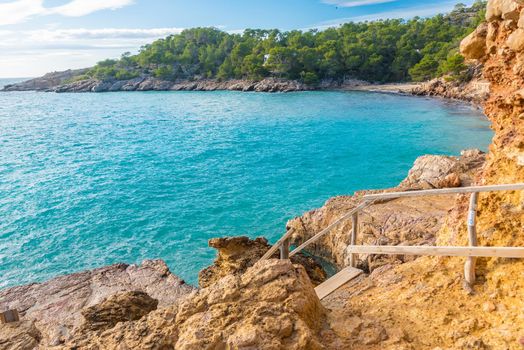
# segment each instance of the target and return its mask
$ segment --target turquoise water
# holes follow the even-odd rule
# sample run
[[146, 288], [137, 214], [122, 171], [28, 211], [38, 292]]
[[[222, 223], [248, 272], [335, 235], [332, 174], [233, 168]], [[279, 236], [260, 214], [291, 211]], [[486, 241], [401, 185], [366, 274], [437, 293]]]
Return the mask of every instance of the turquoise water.
[[358, 92], [306, 92], [283, 94], [223, 92], [145, 92], [90, 94], [21, 93], [0, 93], [0, 287], [45, 280], [56, 275], [117, 262], [135, 263], [147, 258], [164, 258], [173, 272], [192, 283], [196, 283], [198, 270], [212, 262], [215, 251], [207, 247], [208, 238], [230, 235], [266, 236], [273, 241], [282, 234], [287, 220], [308, 210], [320, 206], [331, 196], [351, 193], [358, 189], [391, 187], [401, 181], [417, 156], [424, 154], [458, 154], [461, 149], [471, 147], [486, 148], [492, 136], [486, 119], [477, 111], [463, 105], [430, 99]]

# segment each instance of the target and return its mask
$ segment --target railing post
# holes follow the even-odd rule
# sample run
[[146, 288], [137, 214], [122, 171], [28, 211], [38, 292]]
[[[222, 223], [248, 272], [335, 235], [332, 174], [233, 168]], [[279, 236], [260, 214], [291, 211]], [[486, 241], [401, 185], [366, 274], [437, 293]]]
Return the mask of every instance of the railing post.
[[[352, 228], [351, 232], [350, 245], [354, 246], [355, 244], [356, 246], [356, 240], [358, 232], [358, 211], [352, 214]], [[349, 262], [351, 267], [356, 267], [357, 261], [357, 254], [353, 253], [351, 253]]]
[[284, 260], [285, 259], [289, 259], [289, 238], [288, 238], [284, 240], [280, 246], [280, 259]]
[[[478, 200], [478, 191], [471, 194], [469, 205], [468, 220], [467, 222], [469, 246], [477, 246], [476, 221], [476, 215]], [[475, 277], [476, 257], [467, 257], [464, 267], [465, 280], [470, 286], [474, 284], [476, 276]]]

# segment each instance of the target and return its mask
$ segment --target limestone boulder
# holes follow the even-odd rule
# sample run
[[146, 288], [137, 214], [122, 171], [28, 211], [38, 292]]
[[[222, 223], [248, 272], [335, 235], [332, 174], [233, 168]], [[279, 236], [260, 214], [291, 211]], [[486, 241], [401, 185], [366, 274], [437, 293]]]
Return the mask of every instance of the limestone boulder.
[[481, 25], [465, 38], [461, 41], [460, 46], [460, 53], [467, 59], [479, 59], [483, 58], [486, 54], [486, 39], [488, 32], [488, 24], [484, 23]]
[[478, 169], [485, 161], [485, 154], [479, 150], [464, 150], [460, 157], [432, 155], [427, 155], [417, 158], [409, 172], [407, 178], [400, 183], [399, 187], [405, 190], [410, 190], [440, 188], [459, 187], [464, 181], [464, 185], [471, 183], [471, 178]]
[[486, 19], [488, 22], [493, 21], [500, 19], [510, 20], [514, 20], [518, 19], [519, 13], [519, 2], [514, 0], [488, 0], [486, 12]]
[[520, 52], [524, 50], [524, 29], [520, 28], [518, 28], [509, 35], [507, 40], [506, 43], [509, 48], [516, 52]]

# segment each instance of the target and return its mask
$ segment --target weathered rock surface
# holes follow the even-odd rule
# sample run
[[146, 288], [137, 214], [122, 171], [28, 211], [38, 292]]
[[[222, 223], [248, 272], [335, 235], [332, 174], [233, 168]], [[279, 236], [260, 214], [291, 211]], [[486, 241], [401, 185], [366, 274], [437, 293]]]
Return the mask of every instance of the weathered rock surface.
[[41, 339], [41, 334], [32, 321], [22, 321], [20, 322], [5, 324], [0, 326], [0, 349], [5, 350], [31, 350], [37, 348]]
[[[365, 209], [360, 217], [360, 232], [356, 244], [407, 245], [434, 245], [437, 233], [443, 224], [448, 212], [455, 203], [454, 196], [436, 196], [428, 197], [404, 198], [375, 204]], [[417, 159], [407, 178], [397, 187], [388, 191], [395, 191], [462, 186], [471, 184], [473, 177], [480, 172], [486, 155], [477, 150], [467, 150], [459, 157], [435, 156], [422, 156]], [[309, 212], [288, 222], [288, 228], [294, 228], [293, 243], [298, 245], [311, 237], [355, 207], [363, 195], [374, 191], [361, 191], [352, 196], [342, 196], [331, 198], [323, 207]], [[308, 250], [314, 255], [321, 256], [341, 268], [348, 265], [350, 255], [346, 250], [350, 238], [351, 220], [346, 220], [331, 231], [331, 233], [310, 246]], [[405, 262], [412, 260], [413, 256], [395, 256], [367, 255], [361, 254], [358, 263], [361, 268], [371, 271], [384, 264]]]
[[460, 47], [460, 51], [463, 56], [465, 56], [476, 59], [479, 59], [485, 56], [486, 52], [486, 39], [488, 31], [488, 27], [487, 23], [482, 23], [479, 27], [475, 29], [472, 33], [462, 40]]
[[179, 304], [159, 309], [136, 321], [118, 323], [115, 327], [106, 331], [89, 331], [78, 334], [61, 348], [68, 349], [204, 349], [322, 349], [320, 334], [325, 322], [325, 311], [318, 299], [303, 267], [287, 261], [272, 259], [255, 264], [242, 275], [231, 275], [206, 288], [200, 290], [190, 298], [186, 298]]
[[[56, 345], [68, 339], [76, 328], [80, 327], [86, 321], [81, 311], [86, 308], [85, 315], [89, 315], [89, 307], [98, 304], [110, 296], [122, 292], [138, 291], [146, 293], [157, 301], [160, 307], [175, 304], [181, 298], [192, 292], [194, 288], [186, 284], [180, 279], [171, 273], [163, 261], [159, 260], [146, 260], [140, 265], [117, 264], [93, 270], [58, 277], [41, 284], [33, 284], [11, 288], [0, 291], [0, 310], [9, 309], [17, 309], [20, 314], [21, 320], [34, 323], [41, 333], [43, 346]], [[128, 310], [136, 310], [128, 295], [128, 306], [121, 305]], [[111, 303], [115, 299], [109, 299], [106, 303]]]
[[411, 90], [412, 95], [423, 96], [442, 97], [448, 99], [464, 101], [470, 102], [475, 105], [480, 106], [482, 102], [488, 98], [489, 94], [490, 85], [488, 81], [481, 77], [476, 77], [467, 82], [453, 81], [447, 81], [446, 78], [436, 78], [427, 82], [422, 83]]
[[485, 161], [485, 154], [479, 150], [473, 149], [461, 151], [461, 157], [428, 155], [418, 157], [409, 172], [407, 177], [399, 185], [400, 189], [407, 190], [413, 190], [467, 186], [471, 185], [475, 172], [479, 170]]
[[[203, 288], [207, 287], [217, 282], [224, 277], [230, 275], [239, 275], [244, 273], [247, 269], [255, 264], [271, 247], [268, 243], [267, 239], [260, 237], [252, 240], [245, 236], [235, 237], [217, 238], [209, 240], [209, 246], [218, 250], [217, 257], [213, 265], [200, 271], [199, 276], [199, 286]], [[326, 280], [326, 273], [322, 267], [312, 258], [301, 254], [297, 254], [291, 258], [292, 263], [302, 265], [305, 269], [312, 283], [316, 286]], [[277, 251], [271, 258], [279, 258], [279, 252]]]
[[81, 327], [84, 330], [89, 330], [93, 331], [110, 329], [120, 322], [137, 320], [146, 315], [152, 311], [157, 309], [158, 304], [158, 300], [151, 298], [147, 293], [139, 291], [127, 291], [112, 295], [100, 303], [86, 308], [82, 309], [81, 313], [85, 320]]

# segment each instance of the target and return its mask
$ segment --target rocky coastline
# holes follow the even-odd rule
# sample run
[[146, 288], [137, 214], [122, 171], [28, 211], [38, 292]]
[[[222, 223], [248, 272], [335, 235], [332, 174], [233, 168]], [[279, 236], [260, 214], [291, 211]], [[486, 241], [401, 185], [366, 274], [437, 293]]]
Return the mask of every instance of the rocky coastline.
[[[74, 77], [85, 73], [87, 69], [48, 73], [42, 77], [4, 86], [1, 91], [5, 92], [18, 91], [37, 91], [63, 93], [107, 92], [126, 91], [221, 91], [262, 92], [290, 92], [328, 90], [363, 91], [410, 95], [440, 97], [469, 102], [478, 105], [489, 96], [489, 83], [478, 74], [475, 78], [468, 82], [460, 83], [439, 78], [423, 83], [392, 83], [386, 84], [374, 83], [353, 79], [346, 79], [342, 81], [328, 80], [322, 81], [317, 85], [307, 85], [300, 81], [269, 77], [258, 81], [254, 80], [239, 79], [222, 81], [211, 79], [181, 80], [173, 82], [159, 79], [149, 76], [144, 76], [126, 80], [102, 81], [95, 79], [88, 79], [70, 82]], [[480, 71], [478, 66], [475, 71]]]

